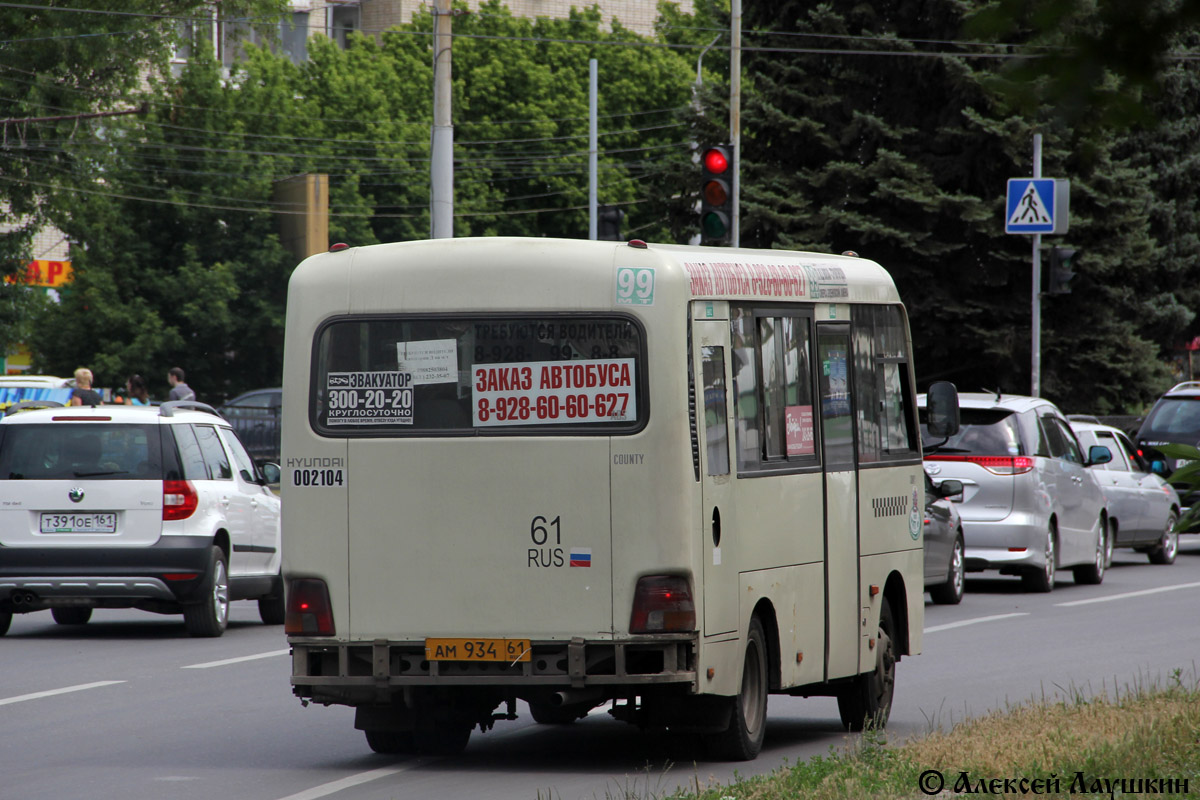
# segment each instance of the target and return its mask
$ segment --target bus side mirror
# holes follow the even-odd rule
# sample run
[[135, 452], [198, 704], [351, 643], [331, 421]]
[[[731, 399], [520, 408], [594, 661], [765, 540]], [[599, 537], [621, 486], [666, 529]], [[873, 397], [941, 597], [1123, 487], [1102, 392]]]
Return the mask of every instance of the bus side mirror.
[[955, 384], [945, 381], [938, 381], [931, 385], [926, 394], [927, 428], [930, 436], [935, 437], [947, 438], [959, 432], [960, 422], [958, 395]]

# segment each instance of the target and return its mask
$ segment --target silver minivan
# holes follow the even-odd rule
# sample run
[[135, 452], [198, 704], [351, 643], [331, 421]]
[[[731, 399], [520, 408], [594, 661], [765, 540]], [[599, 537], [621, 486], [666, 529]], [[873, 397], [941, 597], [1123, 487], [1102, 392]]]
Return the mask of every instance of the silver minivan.
[[1020, 575], [1029, 591], [1051, 592], [1059, 567], [1071, 567], [1076, 583], [1101, 583], [1108, 560], [1108, 519], [1105, 496], [1089, 467], [1112, 460], [1108, 448], [1094, 445], [1085, 456], [1067, 420], [1055, 405], [1045, 399], [996, 393], [965, 393], [960, 395], [961, 425], [958, 433], [944, 440], [931, 437], [925, 427], [924, 397], [920, 398], [926, 470], [936, 485], [946, 478], [963, 482], [963, 495], [955, 497], [962, 520], [965, 543], [965, 566], [968, 571], [998, 570], [1001, 574]]

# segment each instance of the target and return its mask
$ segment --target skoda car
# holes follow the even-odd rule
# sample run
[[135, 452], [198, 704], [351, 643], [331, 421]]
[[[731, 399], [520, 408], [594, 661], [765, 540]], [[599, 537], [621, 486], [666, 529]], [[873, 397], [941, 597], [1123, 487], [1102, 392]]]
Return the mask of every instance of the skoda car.
[[1053, 590], [1059, 568], [1070, 567], [1078, 583], [1101, 583], [1109, 559], [1108, 516], [1105, 497], [1090, 467], [1112, 459], [1108, 448], [1096, 445], [1085, 455], [1067, 420], [1055, 405], [1045, 399], [995, 393], [965, 393], [960, 395], [961, 426], [959, 432], [945, 440], [931, 437], [925, 427], [924, 398], [920, 400], [927, 472], [936, 483], [949, 478], [963, 482], [963, 494], [956, 498], [965, 537], [965, 565], [968, 572], [998, 570], [1001, 574], [1021, 576], [1028, 590], [1046, 592]]
[[41, 408], [14, 407], [0, 421], [0, 635], [8, 630], [13, 614], [50, 610], [56, 622], [66, 625], [86, 624], [95, 608], [136, 608], [158, 613], [181, 614], [192, 636], [220, 636], [227, 627], [230, 600], [256, 599], [263, 623], [284, 623], [280, 541], [280, 501], [268, 485], [278, 480], [278, 465], [257, 468], [228, 422], [209, 407], [193, 401], [171, 401], [155, 407], [122, 406], [62, 407], [51, 401], [31, 401]]

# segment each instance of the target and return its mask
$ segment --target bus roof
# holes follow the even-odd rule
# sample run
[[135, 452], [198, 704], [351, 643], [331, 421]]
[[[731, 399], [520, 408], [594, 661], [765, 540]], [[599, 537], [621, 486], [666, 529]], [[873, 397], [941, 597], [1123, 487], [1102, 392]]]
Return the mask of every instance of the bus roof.
[[655, 269], [655, 293], [697, 299], [807, 301], [830, 303], [899, 303], [900, 299], [891, 276], [878, 263], [857, 257], [796, 251], [692, 246], [667, 244], [522, 237], [463, 237], [354, 247], [313, 256], [297, 268], [292, 282], [320, 282], [334, 270], [351, 281], [350, 306], [362, 310], [386, 301], [386, 285], [402, 275], [404, 300], [411, 302], [442, 300], [449, 284], [467, 292], [486, 282], [489, 299], [503, 303], [508, 297], [540, 295], [552, 284], [569, 283], [578, 296], [613, 298], [614, 281], [621, 268]]

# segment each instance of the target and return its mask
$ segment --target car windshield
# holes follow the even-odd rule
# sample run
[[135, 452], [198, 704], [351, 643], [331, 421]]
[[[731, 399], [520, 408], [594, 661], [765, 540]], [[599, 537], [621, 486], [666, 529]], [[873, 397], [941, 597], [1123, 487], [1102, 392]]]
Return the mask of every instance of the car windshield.
[[0, 480], [56, 480], [79, 479], [159, 480], [163, 478], [159, 432], [157, 425], [88, 423], [6, 425], [0, 443]]
[[[960, 413], [961, 426], [958, 433], [936, 448], [936, 453], [1003, 456], [1026, 455], [1019, 432], [1016, 413], [1001, 409], [981, 409], [961, 408]], [[928, 431], [926, 410], [921, 408], [920, 414], [922, 441], [928, 451], [942, 442], [942, 438], [931, 436]]]
[[1162, 398], [1155, 406], [1143, 425], [1139, 435], [1140, 439], [1177, 441], [1181, 440], [1190, 444], [1200, 439], [1200, 397], [1192, 398], [1183, 397], [1179, 398]]

